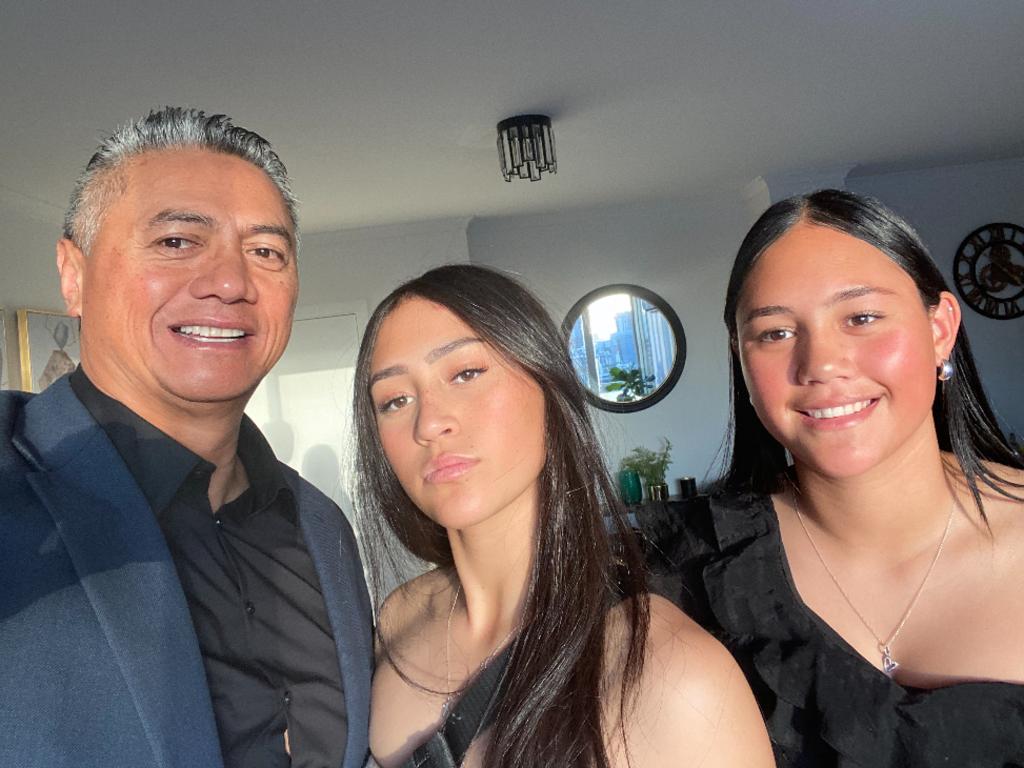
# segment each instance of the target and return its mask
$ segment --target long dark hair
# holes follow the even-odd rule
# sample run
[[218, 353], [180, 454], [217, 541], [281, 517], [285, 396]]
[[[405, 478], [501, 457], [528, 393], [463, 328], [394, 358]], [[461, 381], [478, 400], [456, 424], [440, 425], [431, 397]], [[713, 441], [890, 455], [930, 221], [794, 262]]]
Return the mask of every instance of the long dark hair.
[[[375, 565], [371, 579], [379, 602], [395, 560], [388, 557], [388, 530], [413, 556], [447, 569], [454, 565], [446, 530], [423, 515], [405, 493], [382, 450], [369, 385], [371, 357], [382, 322], [402, 302], [415, 296], [447, 308], [504, 358], [533, 378], [544, 394], [547, 459], [539, 479], [539, 514], [520, 634], [513, 643], [503, 696], [497, 711], [484, 764], [497, 767], [608, 768], [601, 707], [607, 611], [617, 596], [629, 597], [630, 638], [619, 707], [621, 723], [642, 671], [649, 616], [649, 608], [642, 556], [629, 528], [599, 448], [584, 396], [568, 355], [566, 342], [539, 301], [516, 280], [491, 269], [462, 264], [439, 267], [398, 287], [376, 308], [367, 325], [356, 366], [354, 416], [357, 439], [357, 496], [368, 559]], [[613, 540], [605, 526], [605, 516], [613, 522]], [[378, 637], [386, 651], [388, 638]]]
[[[941, 293], [950, 289], [917, 233], [906, 221], [875, 199], [840, 190], [828, 189], [788, 198], [771, 206], [753, 225], [740, 246], [729, 279], [723, 316], [730, 335], [731, 381], [731, 423], [726, 448], [729, 464], [720, 486], [729, 490], [750, 490], [756, 493], [780, 492], [787, 465], [785, 450], [762, 425], [749, 399], [738, 356], [736, 308], [747, 277], [760, 255], [796, 223], [803, 222], [830, 228], [859, 239], [880, 250], [914, 280], [926, 308], [938, 305]], [[1005, 496], [1017, 498], [1007, 487], [1022, 487], [998, 475], [985, 465], [985, 460], [1021, 468], [1021, 458], [1010, 448], [996, 421], [981, 384], [965, 330], [961, 324], [950, 358], [955, 373], [949, 381], [937, 382], [932, 412], [940, 449], [954, 453], [983, 518], [984, 510], [978, 480]]]

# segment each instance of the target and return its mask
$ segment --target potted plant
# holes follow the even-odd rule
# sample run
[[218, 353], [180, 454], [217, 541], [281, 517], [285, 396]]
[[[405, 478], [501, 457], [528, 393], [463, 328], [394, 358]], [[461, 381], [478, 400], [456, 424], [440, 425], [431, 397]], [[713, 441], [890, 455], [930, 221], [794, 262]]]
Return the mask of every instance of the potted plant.
[[616, 398], [617, 402], [632, 402], [646, 395], [653, 386], [655, 375], [644, 376], [641, 370], [635, 368], [627, 370], [613, 365], [608, 372], [611, 378], [610, 382], [605, 387], [605, 392], [619, 392]]
[[640, 477], [644, 486], [648, 489], [648, 499], [668, 499], [668, 487], [666, 481], [666, 473], [671, 460], [670, 452], [672, 445], [668, 438], [662, 437], [662, 449], [655, 451], [642, 447], [636, 447], [621, 460], [620, 467], [620, 472], [635, 471]]

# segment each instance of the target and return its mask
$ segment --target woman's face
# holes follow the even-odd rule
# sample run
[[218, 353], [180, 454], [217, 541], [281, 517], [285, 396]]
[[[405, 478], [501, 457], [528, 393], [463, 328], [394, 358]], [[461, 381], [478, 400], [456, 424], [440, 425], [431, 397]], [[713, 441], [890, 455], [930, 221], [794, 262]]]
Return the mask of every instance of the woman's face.
[[832, 229], [800, 222], [764, 251], [750, 272], [737, 306], [738, 352], [752, 403], [765, 428], [790, 452], [797, 464], [830, 477], [853, 477], [929, 446], [934, 450], [935, 435], [931, 412], [936, 383], [936, 367], [951, 351], [961, 315], [954, 297], [944, 292], [937, 307], [925, 308], [913, 279], [883, 253], [867, 243]]
[[401, 302], [381, 324], [371, 361], [371, 397], [383, 450], [404, 490], [425, 515], [446, 528], [463, 530], [508, 510], [532, 514], [536, 511], [537, 484], [545, 459], [545, 406], [543, 394], [534, 380], [501, 357], [448, 309], [417, 297]]

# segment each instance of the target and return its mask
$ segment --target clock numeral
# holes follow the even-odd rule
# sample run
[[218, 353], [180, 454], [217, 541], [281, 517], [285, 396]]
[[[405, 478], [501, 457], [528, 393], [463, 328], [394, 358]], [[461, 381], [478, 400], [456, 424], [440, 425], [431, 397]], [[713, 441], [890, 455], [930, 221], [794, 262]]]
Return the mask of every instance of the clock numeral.
[[974, 233], [965, 244], [961, 252], [964, 256], [972, 261], [977, 260], [978, 256], [987, 248], [989, 243], [983, 236], [985, 230]]
[[964, 296], [965, 299], [971, 306], [978, 307], [981, 302], [987, 298], [977, 286], [971, 285], [963, 286]]
[[1000, 224], [998, 225], [990, 225], [987, 229], [989, 236], [989, 243], [1003, 241], [1008, 239], [1005, 227]]

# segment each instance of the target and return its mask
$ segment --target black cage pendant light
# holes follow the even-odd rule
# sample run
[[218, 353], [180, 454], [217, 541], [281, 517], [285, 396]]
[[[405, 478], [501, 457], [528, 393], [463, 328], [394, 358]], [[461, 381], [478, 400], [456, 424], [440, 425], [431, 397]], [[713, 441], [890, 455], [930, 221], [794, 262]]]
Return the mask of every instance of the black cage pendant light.
[[543, 115], [519, 115], [502, 120], [497, 126], [497, 146], [502, 174], [506, 182], [510, 182], [515, 177], [535, 181], [539, 181], [543, 172], [556, 173], [557, 169], [554, 140], [550, 117]]

